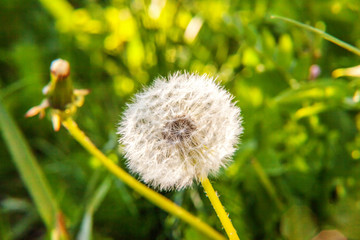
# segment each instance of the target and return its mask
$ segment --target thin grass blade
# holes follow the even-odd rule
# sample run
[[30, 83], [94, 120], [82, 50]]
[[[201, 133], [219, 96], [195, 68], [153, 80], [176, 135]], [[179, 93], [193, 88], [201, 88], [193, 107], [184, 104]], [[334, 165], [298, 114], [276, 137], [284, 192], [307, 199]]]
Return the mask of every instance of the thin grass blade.
[[16, 125], [15, 122], [8, 113], [2, 103], [0, 98], [0, 127], [3, 137], [18, 171], [32, 198], [42, 219], [50, 231], [56, 226], [56, 217], [59, 210], [52, 194], [50, 190], [49, 185], [41, 169], [19, 129]]
[[323, 38], [357, 55], [360, 56], [360, 49], [353, 46], [329, 34], [321, 30], [308, 25], [302, 23], [295, 20], [280, 16], [274, 15], [272, 15], [271, 18], [274, 19], [279, 19], [284, 21], [295, 25], [315, 33], [320, 35]]
[[108, 176], [102, 183], [98, 188], [94, 194], [86, 208], [81, 227], [79, 234], [77, 237], [77, 240], [87, 240], [91, 239], [92, 231], [93, 215], [96, 210], [105, 197], [111, 185], [111, 180]]

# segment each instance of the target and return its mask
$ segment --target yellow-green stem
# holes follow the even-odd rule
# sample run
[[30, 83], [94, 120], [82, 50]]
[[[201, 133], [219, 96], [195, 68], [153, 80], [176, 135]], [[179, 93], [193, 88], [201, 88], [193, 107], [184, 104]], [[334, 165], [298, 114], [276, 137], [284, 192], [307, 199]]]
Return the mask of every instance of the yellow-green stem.
[[240, 240], [235, 229], [232, 224], [232, 223], [220, 201], [210, 182], [208, 178], [204, 178], [201, 182], [204, 189], [220, 220], [230, 240]]
[[138, 181], [118, 166], [111, 160], [104, 155], [79, 128], [75, 121], [70, 117], [62, 121], [62, 123], [69, 132], [87, 151], [100, 160], [105, 167], [112, 173], [121, 180], [141, 195], [160, 208], [178, 217], [192, 226], [204, 234], [214, 239], [225, 239], [225, 237], [205, 223], [198, 218], [194, 216], [188, 212], [160, 194], [152, 190], [143, 184]]

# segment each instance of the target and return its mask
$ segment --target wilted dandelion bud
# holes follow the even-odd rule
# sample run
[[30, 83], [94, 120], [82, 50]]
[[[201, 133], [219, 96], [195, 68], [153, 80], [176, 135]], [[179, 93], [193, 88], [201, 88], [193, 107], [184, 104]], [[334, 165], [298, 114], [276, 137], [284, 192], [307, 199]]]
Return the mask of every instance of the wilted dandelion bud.
[[72, 115], [76, 112], [77, 107], [81, 107], [84, 102], [84, 98], [89, 92], [89, 90], [83, 89], [74, 89], [72, 83], [70, 76], [70, 65], [68, 61], [61, 59], [56, 59], [51, 63], [50, 67], [51, 79], [49, 83], [43, 88], [43, 93], [46, 97], [40, 105], [32, 107], [25, 115], [27, 117], [31, 117], [39, 114], [41, 118], [45, 116], [45, 109], [50, 107], [52, 110], [51, 114], [54, 130], [57, 131], [60, 129], [62, 120]]
[[138, 174], [145, 183], [162, 190], [181, 189], [191, 185], [194, 181], [198, 181], [210, 174], [216, 174], [220, 168], [228, 163], [236, 148], [239, 137], [243, 130], [241, 123], [240, 109], [232, 102], [233, 97], [225, 90], [214, 82], [213, 78], [203, 75], [177, 73], [165, 79], [156, 79], [153, 85], [144, 91], [135, 95], [134, 101], [128, 105], [119, 127], [120, 141], [124, 146], [126, 161], [127, 165], [131, 171]]

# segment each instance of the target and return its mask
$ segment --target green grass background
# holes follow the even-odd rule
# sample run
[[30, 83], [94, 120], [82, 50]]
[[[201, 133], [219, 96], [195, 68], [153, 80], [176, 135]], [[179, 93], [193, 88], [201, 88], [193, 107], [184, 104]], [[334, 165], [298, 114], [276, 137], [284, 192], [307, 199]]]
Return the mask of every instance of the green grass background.
[[[52, 60], [60, 57], [70, 61], [72, 78], [77, 88], [89, 88], [91, 92], [84, 105], [76, 114], [76, 120], [101, 150], [124, 167], [124, 159], [117, 143], [116, 127], [126, 103], [132, 95], [157, 77], [182, 70], [213, 75], [234, 95], [243, 115], [245, 131], [232, 165], [220, 172], [216, 178], [211, 178], [241, 239], [311, 239], [322, 230], [336, 229], [350, 239], [360, 239], [360, 128], [359, 77], [332, 78], [332, 72], [336, 69], [359, 65], [359, 57], [303, 29], [280, 20], [269, 18], [271, 14], [288, 17], [311, 25], [360, 48], [359, 0], [273, 1], [261, 0], [249, 1], [191, 1], [155, 0], [151, 1], [89, 0], [74, 1], [54, 0], [2, 0], [0, 6], [0, 98], [22, 132], [46, 179], [56, 202], [64, 214], [69, 232], [73, 239], [92, 235], [92, 239], [205, 239], [202, 235], [188, 225], [154, 206], [105, 171], [97, 160], [93, 158], [74, 141], [64, 129], [56, 133], [52, 129], [49, 116], [41, 120], [35, 118], [25, 119], [24, 114], [31, 107], [40, 103], [43, 97], [40, 90], [49, 82], [49, 67]], [[40, 217], [38, 208], [33, 202], [12, 158], [6, 138], [0, 138], [0, 239], [49, 239], [50, 234]], [[192, 188], [178, 192], [162, 193], [220, 231], [224, 231], [200, 185]], [[321, 74], [314, 79], [310, 77], [310, 67], [315, 64], [321, 68]], [[87, 229], [86, 221], [93, 221], [93, 228]], [[0, 129], [3, 134], [8, 126], [2, 125]]]

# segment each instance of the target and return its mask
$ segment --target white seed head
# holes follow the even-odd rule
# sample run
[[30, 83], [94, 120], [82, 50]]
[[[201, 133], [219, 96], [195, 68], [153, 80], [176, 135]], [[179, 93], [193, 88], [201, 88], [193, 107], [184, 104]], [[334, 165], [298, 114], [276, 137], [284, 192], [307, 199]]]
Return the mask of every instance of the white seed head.
[[191, 185], [194, 181], [198, 181], [207, 176], [216, 174], [220, 168], [228, 163], [237, 146], [239, 137], [243, 130], [241, 123], [240, 109], [232, 101], [233, 97], [225, 90], [214, 82], [213, 78], [203, 75], [175, 73], [166, 79], [162, 78], [156, 79], [153, 85], [144, 91], [135, 95], [133, 103], [129, 103], [118, 129], [120, 136], [120, 142], [124, 147], [127, 166], [133, 173], [137, 173], [145, 183], [162, 190], [182, 189]]

